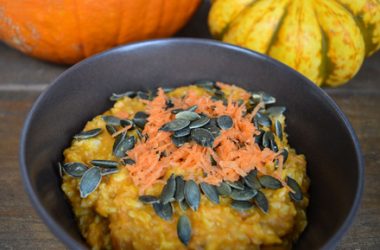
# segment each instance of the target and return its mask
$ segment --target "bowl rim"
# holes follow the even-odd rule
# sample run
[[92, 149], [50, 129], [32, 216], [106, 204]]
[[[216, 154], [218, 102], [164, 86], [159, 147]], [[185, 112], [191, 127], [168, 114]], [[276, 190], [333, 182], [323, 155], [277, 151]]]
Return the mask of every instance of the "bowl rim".
[[364, 160], [359, 141], [357, 136], [351, 124], [346, 116], [335, 102], [325, 91], [318, 87], [307, 78], [295, 70], [279, 61], [261, 53], [237, 46], [214, 40], [199, 38], [166, 38], [162, 39], [155, 39], [136, 42], [120, 46], [107, 50], [78, 62], [67, 69], [51, 82], [51, 83], [39, 96], [32, 106], [26, 118], [21, 132], [19, 148], [19, 164], [24, 188], [34, 208], [43, 221], [58, 239], [70, 248], [77, 249], [84, 249], [82, 244], [79, 243], [68, 234], [49, 214], [41, 203], [32, 187], [25, 156], [26, 150], [26, 139], [36, 110], [40, 104], [49, 94], [52, 89], [57, 87], [62, 78], [84, 65], [116, 53], [126, 53], [142, 47], [153, 46], [157, 45], [168, 46], [182, 44], [195, 44], [199, 46], [212, 46], [234, 51], [243, 54], [247, 54], [268, 62], [278, 68], [289, 71], [299, 77], [306, 84], [318, 95], [324, 99], [342, 121], [348, 132], [354, 145], [355, 152], [357, 157], [358, 177], [358, 184], [353, 204], [346, 218], [334, 235], [331, 236], [327, 242], [323, 245], [322, 249], [333, 249], [352, 224], [361, 202], [363, 192], [364, 180]]

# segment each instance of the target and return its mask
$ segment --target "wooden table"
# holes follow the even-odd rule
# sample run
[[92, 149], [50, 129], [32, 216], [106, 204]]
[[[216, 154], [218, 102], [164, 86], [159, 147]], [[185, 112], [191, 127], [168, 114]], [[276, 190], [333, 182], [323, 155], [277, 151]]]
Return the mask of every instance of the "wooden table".
[[[18, 155], [18, 148], [20, 132], [26, 115], [34, 101], [53, 79], [54, 79], [68, 67], [46, 63], [30, 58], [0, 43], [0, 165], [1, 172], [0, 181], [0, 249], [65, 249], [64, 245], [51, 233], [34, 211], [24, 190], [19, 172]], [[348, 85], [335, 89], [324, 89], [335, 100], [349, 118], [360, 140], [366, 163], [365, 178], [365, 188], [361, 206], [353, 225], [339, 244], [338, 249], [380, 249], [380, 110], [380, 52], [368, 59], [367, 59], [359, 73]], [[179, 35], [183, 36], [207, 37], [206, 14], [208, 5], [204, 4], [193, 20], [189, 24]]]

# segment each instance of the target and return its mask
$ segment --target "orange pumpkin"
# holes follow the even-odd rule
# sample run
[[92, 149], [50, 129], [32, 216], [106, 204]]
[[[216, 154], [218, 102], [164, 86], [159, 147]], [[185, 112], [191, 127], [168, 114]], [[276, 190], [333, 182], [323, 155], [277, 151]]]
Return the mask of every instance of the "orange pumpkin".
[[200, 0], [109, 0], [105, 1], [79, 0], [59, 0], [52, 1], [30, 0], [25, 1], [11, 0], [0, 0], [0, 39], [9, 45], [29, 55], [46, 60], [59, 63], [71, 64], [99, 52], [121, 44], [147, 39], [165, 37], [172, 35], [184, 25], [196, 10]]

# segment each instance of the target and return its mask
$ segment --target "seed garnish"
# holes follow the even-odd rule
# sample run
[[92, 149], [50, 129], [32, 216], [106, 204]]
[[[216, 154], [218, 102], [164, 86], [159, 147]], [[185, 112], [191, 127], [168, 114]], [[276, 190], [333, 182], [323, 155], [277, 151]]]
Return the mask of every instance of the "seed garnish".
[[86, 131], [83, 131], [75, 135], [74, 134], [74, 139], [80, 140], [89, 139], [95, 137], [101, 133], [102, 131], [102, 129], [101, 128], [98, 128], [90, 130]]
[[192, 231], [191, 229], [191, 225], [190, 221], [186, 215], [182, 215], [179, 219], [177, 225], [177, 233], [178, 237], [183, 244], [187, 246], [191, 238]]
[[81, 178], [79, 185], [80, 193], [81, 198], [85, 198], [93, 192], [99, 185], [101, 181], [102, 176], [101, 175], [101, 171], [99, 167], [93, 167], [86, 170], [86, 171]]

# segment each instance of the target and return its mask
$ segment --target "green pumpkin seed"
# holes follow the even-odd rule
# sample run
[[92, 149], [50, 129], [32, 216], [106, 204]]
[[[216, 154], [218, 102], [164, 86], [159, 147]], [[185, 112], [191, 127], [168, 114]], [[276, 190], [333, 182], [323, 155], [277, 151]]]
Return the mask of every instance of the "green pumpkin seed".
[[195, 120], [190, 123], [189, 128], [192, 129], [202, 127], [206, 125], [208, 122], [209, 124], [210, 118], [205, 115], [201, 115], [201, 117], [199, 119]]
[[149, 116], [148, 114], [142, 111], [137, 112], [134, 116], [133, 121], [133, 123], [138, 127], [142, 129], [144, 129], [146, 122], [147, 124], [147, 119]]
[[193, 83], [193, 84], [210, 91], [217, 89], [221, 89], [217, 86], [215, 81], [207, 80], [198, 80]]
[[275, 131], [280, 140], [284, 139], [283, 138], [282, 124], [281, 123], [279, 120], [276, 120], [275, 125]]
[[283, 163], [285, 163], [288, 158], [288, 153], [289, 155], [288, 150], [284, 149], [283, 148], [281, 155], [283, 155]]
[[271, 146], [271, 142], [274, 140], [274, 136], [272, 132], [268, 131], [267, 131], [263, 134], [262, 143], [263, 147], [268, 148], [272, 147]]
[[227, 184], [231, 187], [238, 190], [244, 190], [244, 184], [241, 180], [240, 178], [239, 180], [234, 182], [226, 181], [226, 185]]
[[185, 182], [184, 192], [184, 196], [186, 200], [187, 203], [193, 211], [197, 211], [198, 208], [200, 203], [200, 192], [199, 187], [193, 180], [189, 180]]
[[109, 160], [92, 160], [90, 163], [94, 166], [96, 166], [106, 168], [117, 168], [119, 164], [118, 162]]
[[159, 199], [157, 197], [150, 195], [142, 195], [144, 196], [139, 196], [139, 201], [140, 201], [146, 204], [150, 204], [159, 203]]
[[207, 127], [202, 127], [208, 130], [214, 137], [215, 138], [220, 135], [221, 132], [220, 131], [219, 127], [215, 126], [208, 126], [210, 127], [205, 128]]
[[271, 151], [278, 152], [278, 147], [276, 142], [275, 141], [274, 136], [272, 139], [271, 137], [270, 144], [270, 148], [273, 150]]
[[117, 130], [114, 126], [108, 125], [106, 125], [106, 129], [109, 134], [112, 135], [117, 132]]
[[263, 187], [271, 189], [278, 189], [282, 187], [282, 185], [280, 181], [273, 177], [268, 175], [264, 175], [259, 178], [259, 181]]
[[73, 177], [82, 177], [85, 172], [86, 172], [88, 168], [85, 164], [78, 162], [68, 162], [70, 163], [66, 163], [63, 165], [63, 169], [64, 173], [65, 173]]
[[[117, 151], [117, 150], [120, 146], [121, 143], [126, 139], [127, 133], [125, 132], [122, 133], [116, 136], [113, 146], [113, 154], [116, 155]], [[125, 156], [123, 155], [121, 156], [119, 157], [121, 157]]]
[[219, 196], [217, 191], [215, 187], [206, 183], [201, 183], [200, 185], [201, 189], [208, 199], [212, 202], [216, 204], [219, 204]]
[[173, 212], [173, 208], [171, 203], [163, 204], [159, 202], [155, 203], [153, 203], [153, 207], [156, 214], [160, 217], [165, 220], [169, 220], [172, 218]]
[[268, 201], [264, 193], [260, 191], [258, 191], [256, 196], [254, 198], [256, 205], [265, 213], [267, 213], [269, 209]]
[[303, 196], [301, 188], [297, 182], [292, 178], [288, 176], [287, 177], [287, 181], [286, 179], [287, 185], [296, 193], [289, 192], [289, 196], [295, 201], [301, 201], [303, 198]]
[[268, 94], [264, 92], [260, 91], [258, 92], [253, 92], [252, 94], [252, 98], [255, 103], [263, 102], [263, 103], [267, 105], [268, 104], [274, 104], [276, 101], [276, 99]]
[[99, 167], [93, 167], [86, 170], [86, 171], [81, 178], [79, 185], [80, 195], [81, 198], [85, 198], [93, 192], [99, 185], [101, 181], [102, 176], [101, 175], [101, 171]]
[[125, 97], [127, 97], [132, 98], [136, 96], [136, 92], [134, 91], [126, 91], [128, 92], [118, 94], [114, 93], [111, 95], [110, 100], [112, 101], [116, 101]]
[[258, 179], [257, 178], [257, 170], [255, 169], [248, 173], [248, 175], [244, 177], [244, 181], [247, 186], [255, 190], [259, 190], [261, 187], [261, 185]]
[[180, 201], [184, 200], [184, 190], [185, 182], [181, 176], [177, 176], [175, 181], [176, 181], [175, 198], [179, 203]]
[[186, 111], [195, 112], [198, 107], [197, 105], [192, 105], [194, 106], [190, 106]]
[[170, 108], [174, 107], [174, 105], [171, 99], [166, 100], [166, 101], [165, 105], [166, 104], [165, 108], [166, 110]]
[[252, 208], [253, 206], [252, 202], [246, 201], [241, 201], [233, 200], [231, 203], [231, 207], [241, 212], [244, 211], [245, 211]]
[[260, 132], [260, 134], [259, 134], [254, 137], [255, 139], [255, 143], [259, 145], [261, 149], [262, 147], [263, 149], [262, 141], [263, 143], [263, 136], [265, 132], [264, 130], [259, 130]]
[[186, 211], [189, 207], [189, 206], [184, 198], [183, 200], [179, 201], [178, 202], [179, 206], [182, 211]]
[[185, 127], [187, 128], [184, 128], [180, 130], [174, 132], [173, 137], [183, 137], [189, 135], [191, 131], [189, 127]]
[[127, 119], [124, 119], [120, 120], [120, 125], [123, 127], [131, 126], [132, 127], [134, 126], [134, 122], [131, 120]]
[[260, 125], [264, 127], [271, 127], [272, 123], [269, 117], [266, 115], [260, 112], [257, 112], [257, 113], [253, 119], [254, 119], [254, 123], [256, 126], [256, 122], [259, 126]]
[[222, 115], [217, 118], [217, 123], [220, 128], [224, 130], [226, 130], [232, 127], [233, 125], [233, 121], [231, 117], [227, 115]]
[[101, 170], [101, 175], [103, 176], [113, 174], [118, 173], [120, 170], [116, 168], [103, 168], [99, 169]]
[[185, 110], [182, 109], [180, 108], [177, 109], [173, 109], [171, 112], [172, 114], [176, 114]]
[[284, 115], [282, 114], [286, 111], [286, 107], [282, 106], [273, 106], [267, 109], [267, 113], [269, 116], [277, 119], [279, 116]]
[[190, 124], [190, 121], [185, 119], [176, 119], [172, 121], [163, 125], [160, 129], [160, 130], [165, 131], [170, 131], [174, 132], [182, 129], [186, 127]]
[[63, 167], [61, 162], [58, 162], [57, 164], [58, 168], [58, 172], [61, 178], [63, 177]]
[[177, 226], [177, 233], [178, 237], [182, 243], [186, 246], [187, 246], [191, 238], [192, 230], [190, 221], [186, 215], [181, 215], [178, 221]]
[[120, 119], [116, 117], [109, 115], [102, 115], [101, 117], [107, 125], [116, 126], [120, 126]]
[[246, 189], [242, 190], [232, 190], [230, 197], [234, 200], [242, 201], [246, 201], [250, 200], [257, 195], [257, 190], [251, 189]]
[[189, 111], [184, 111], [177, 113], [175, 116], [176, 119], [183, 119], [191, 121], [193, 121], [201, 118], [199, 114], [195, 112]]
[[172, 141], [177, 147], [181, 147], [182, 146], [186, 143], [190, 141], [190, 136], [176, 137], [175, 138], [173, 134], [171, 137]]
[[137, 91], [136, 96], [138, 98], [146, 100], [150, 100], [151, 98], [151, 97], [148, 93], [141, 91]]
[[230, 186], [226, 183], [225, 182], [221, 182], [216, 188], [219, 194], [223, 196], [229, 196], [231, 194], [232, 190]]
[[134, 136], [129, 136], [131, 137], [125, 138], [119, 142], [115, 148], [114, 153], [115, 156], [120, 158], [124, 157], [126, 152], [129, 150], [133, 149], [136, 142], [136, 140]]
[[165, 185], [164, 186], [160, 197], [160, 201], [162, 204], [166, 204], [174, 200], [174, 198], [176, 186], [175, 176], [172, 174]]
[[134, 160], [130, 158], [125, 158], [127, 159], [123, 159], [122, 162], [123, 165], [134, 165], [136, 162]]
[[95, 129], [90, 130], [86, 131], [83, 131], [75, 135], [74, 136], [73, 138], [78, 140], [82, 140], [91, 138], [95, 137], [101, 133], [102, 131], [102, 129], [101, 128], [97, 128]]
[[193, 140], [200, 145], [206, 147], [212, 147], [214, 142], [214, 137], [211, 132], [206, 129], [202, 128], [196, 128], [191, 130], [191, 136], [192, 140]]

